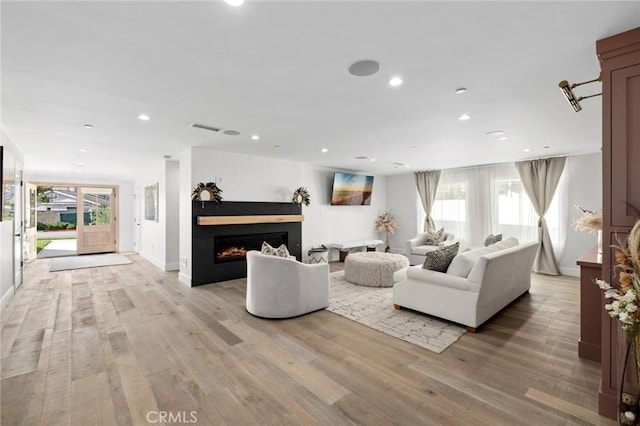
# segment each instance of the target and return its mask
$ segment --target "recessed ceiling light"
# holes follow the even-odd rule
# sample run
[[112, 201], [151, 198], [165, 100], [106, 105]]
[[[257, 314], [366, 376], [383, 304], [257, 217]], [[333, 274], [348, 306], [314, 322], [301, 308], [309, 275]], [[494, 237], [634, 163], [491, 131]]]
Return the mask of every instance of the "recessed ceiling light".
[[87, 149], [79, 149], [79, 152], [86, 153], [87, 151]]
[[251, 136], [251, 139], [254, 140], [258, 140], [260, 139], [259, 135], [255, 134]]
[[408, 147], [412, 150], [418, 149], [417, 148], [417, 146], [415, 145]]
[[409, 164], [405, 164], [405, 168], [409, 168], [411, 166]]
[[82, 126], [89, 129], [95, 127], [91, 124], [85, 124]]
[[461, 88], [459, 88], [455, 90], [455, 93], [458, 94], [462, 94], [466, 93], [467, 89], [463, 87]]
[[471, 118], [471, 116], [470, 115], [465, 113], [465, 114], [460, 115], [458, 118], [459, 120], [464, 121], [465, 121]]
[[371, 162], [375, 162], [377, 160], [375, 158], [371, 158], [370, 160]]
[[358, 156], [354, 158], [357, 158], [355, 159], [361, 160], [365, 160], [369, 157], [365, 156]]
[[498, 138], [498, 140], [503, 141], [508, 139], [508, 137], [506, 136], [502, 136]]
[[522, 151], [525, 152], [530, 152], [530, 149], [528, 148], [526, 148]]
[[548, 149], [551, 147], [547, 145], [546, 145], [542, 147], [544, 148], [542, 149]]
[[226, 3], [232, 6], [237, 7], [242, 6], [244, 2], [244, 0], [225, 0]]
[[277, 144], [272, 146], [275, 148], [279, 148], [282, 146], [278, 144]]
[[150, 117], [148, 115], [144, 114], [141, 114], [137, 117], [141, 120], [146, 121], [150, 120]]
[[79, 167], [83, 167], [85, 165], [82, 163], [77, 163], [78, 168]]
[[486, 136], [494, 136], [498, 137], [499, 136], [503, 136], [505, 132], [500, 130], [493, 130], [495, 131], [490, 131], [485, 133]]
[[326, 148], [322, 148], [321, 151], [323, 153], [327, 153], [328, 151], [328, 149]]
[[393, 76], [389, 81], [389, 85], [393, 87], [396, 87], [401, 85], [402, 83], [403, 85], [403, 80], [402, 78], [398, 76]]
[[163, 155], [163, 158], [167, 160], [172, 158], [172, 156], [170, 155]]
[[360, 60], [355, 62], [349, 66], [348, 71], [351, 74], [355, 76], [364, 77], [372, 75], [376, 73], [380, 70], [381, 66], [378, 62], [374, 60], [367, 59], [365, 60]]
[[224, 129], [223, 134], [231, 136], [235, 136], [240, 135], [240, 132], [235, 130], [225, 130]]

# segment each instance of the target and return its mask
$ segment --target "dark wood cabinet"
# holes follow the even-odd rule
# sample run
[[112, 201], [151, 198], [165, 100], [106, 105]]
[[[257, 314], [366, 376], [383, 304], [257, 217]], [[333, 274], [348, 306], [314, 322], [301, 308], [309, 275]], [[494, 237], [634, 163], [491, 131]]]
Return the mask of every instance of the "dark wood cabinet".
[[[615, 259], [612, 245], [625, 241], [626, 236], [637, 219], [637, 214], [633, 207], [640, 208], [640, 125], [640, 27], [596, 42], [596, 50], [602, 71], [603, 141], [603, 237], [602, 278], [615, 285], [614, 272]], [[617, 417], [617, 395], [621, 359], [619, 355], [623, 337], [619, 325], [602, 310], [602, 349], [601, 353], [602, 379], [599, 394], [599, 410], [601, 414], [613, 418]]]
[[601, 316], [603, 309], [603, 294], [599, 287], [593, 282], [597, 278], [601, 278], [602, 255], [598, 253], [598, 247], [596, 246], [577, 261], [577, 263], [580, 267], [580, 338], [578, 344], [578, 352], [580, 357], [600, 362], [601, 358]]

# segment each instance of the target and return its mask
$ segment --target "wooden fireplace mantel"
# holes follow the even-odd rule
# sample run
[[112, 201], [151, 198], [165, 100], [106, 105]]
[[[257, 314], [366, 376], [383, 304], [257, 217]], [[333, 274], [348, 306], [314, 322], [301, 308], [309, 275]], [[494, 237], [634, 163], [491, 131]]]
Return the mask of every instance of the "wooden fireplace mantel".
[[270, 223], [283, 223], [302, 222], [304, 219], [304, 215], [252, 215], [230, 216], [197, 216], [197, 225], [226, 225], [247, 224]]

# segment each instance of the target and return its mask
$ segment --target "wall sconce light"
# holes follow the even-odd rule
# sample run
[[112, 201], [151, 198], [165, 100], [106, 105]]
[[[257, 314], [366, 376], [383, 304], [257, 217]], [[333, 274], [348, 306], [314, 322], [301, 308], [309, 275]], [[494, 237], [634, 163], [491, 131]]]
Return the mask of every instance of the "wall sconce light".
[[579, 103], [581, 100], [602, 95], [602, 93], [599, 93], [586, 96], [582, 96], [578, 98], [576, 98], [573, 92], [574, 88], [582, 85], [589, 84], [595, 82], [601, 81], [601, 73], [597, 78], [592, 80], [571, 84], [568, 83], [568, 81], [564, 80], [559, 83], [559, 87], [563, 94], [574, 110], [575, 112], [579, 112], [582, 108]]

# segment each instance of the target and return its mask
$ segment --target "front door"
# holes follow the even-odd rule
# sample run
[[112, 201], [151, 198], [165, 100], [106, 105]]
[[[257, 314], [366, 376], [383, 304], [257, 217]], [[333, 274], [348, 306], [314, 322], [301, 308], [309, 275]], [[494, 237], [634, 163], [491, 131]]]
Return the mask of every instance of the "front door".
[[116, 226], [115, 228], [116, 216], [115, 202], [116, 196], [116, 187], [79, 187], [77, 193], [77, 254], [116, 252]]

